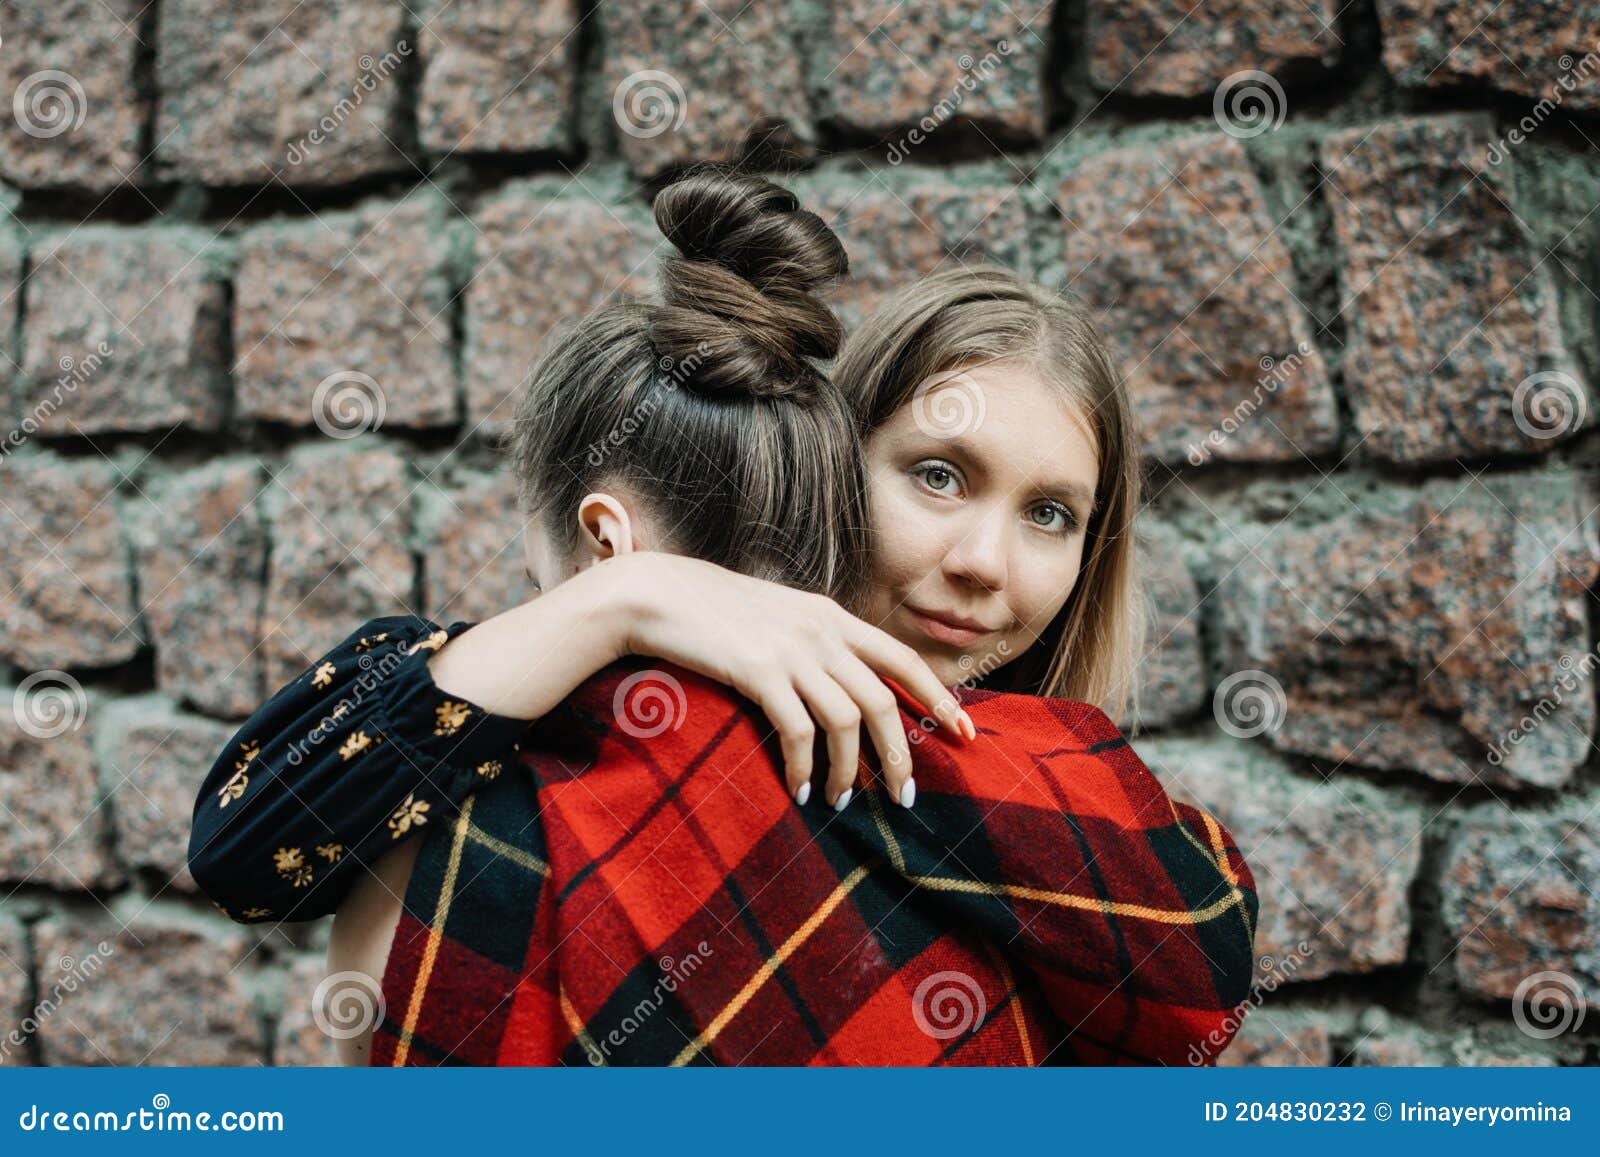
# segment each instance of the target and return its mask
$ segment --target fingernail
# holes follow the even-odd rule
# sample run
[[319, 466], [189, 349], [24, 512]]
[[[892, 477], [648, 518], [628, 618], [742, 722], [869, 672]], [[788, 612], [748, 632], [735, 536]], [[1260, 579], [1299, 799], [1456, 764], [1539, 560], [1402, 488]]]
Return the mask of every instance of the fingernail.
[[799, 806], [803, 806], [808, 802], [811, 790], [811, 786], [809, 782], [804, 782], [796, 791], [794, 795], [795, 801]]
[[962, 727], [963, 733], [969, 741], [976, 738], [977, 732], [975, 725], [968, 714], [963, 710], [960, 714], [960, 719]]
[[915, 801], [916, 792], [916, 788], [914, 779], [908, 779], [901, 789], [900, 796], [900, 802], [903, 807], [910, 809]]
[[843, 810], [851, 799], [854, 790], [847, 788], [844, 792], [840, 794], [834, 805], [834, 810], [837, 812]]

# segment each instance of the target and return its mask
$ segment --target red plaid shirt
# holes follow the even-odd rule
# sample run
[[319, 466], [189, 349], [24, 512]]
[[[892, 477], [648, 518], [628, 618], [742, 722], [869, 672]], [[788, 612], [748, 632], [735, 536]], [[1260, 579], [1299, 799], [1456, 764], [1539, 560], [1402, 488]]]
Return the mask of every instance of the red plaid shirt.
[[913, 810], [887, 801], [874, 770], [843, 812], [790, 800], [765, 719], [738, 694], [680, 668], [630, 660], [602, 671], [524, 737], [522, 762], [468, 801], [454, 821], [424, 837], [382, 983], [386, 1012], [375, 1035], [372, 1064], [1186, 1064], [1194, 1044], [1229, 1040], [1250, 984], [1257, 901], [1252, 875], [1229, 835], [1210, 815], [1171, 799], [1102, 711], [1083, 703], [966, 690], [960, 696], [980, 732], [972, 744], [936, 728], [912, 747], [918, 794]]

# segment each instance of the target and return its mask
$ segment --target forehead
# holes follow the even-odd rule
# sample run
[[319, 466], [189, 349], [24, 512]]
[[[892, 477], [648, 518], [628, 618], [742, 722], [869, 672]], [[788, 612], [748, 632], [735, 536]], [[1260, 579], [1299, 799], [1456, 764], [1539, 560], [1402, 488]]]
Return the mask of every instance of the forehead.
[[873, 437], [898, 448], [926, 446], [926, 452], [959, 454], [979, 461], [990, 471], [1012, 475], [1016, 481], [1050, 482], [1058, 489], [1085, 488], [1092, 495], [1098, 476], [1098, 451], [1088, 418], [1063, 389], [1045, 381], [1032, 368], [1012, 363], [998, 363], [952, 373], [937, 375], [918, 385], [910, 400], [893, 413]]

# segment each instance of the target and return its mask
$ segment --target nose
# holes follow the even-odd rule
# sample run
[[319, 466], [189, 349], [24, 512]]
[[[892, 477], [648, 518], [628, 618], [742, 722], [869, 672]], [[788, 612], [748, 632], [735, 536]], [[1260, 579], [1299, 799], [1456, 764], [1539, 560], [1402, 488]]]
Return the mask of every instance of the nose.
[[946, 576], [996, 592], [1004, 589], [1008, 576], [1008, 543], [1009, 527], [1004, 512], [997, 510], [983, 511], [966, 524], [960, 536], [947, 550], [944, 560]]

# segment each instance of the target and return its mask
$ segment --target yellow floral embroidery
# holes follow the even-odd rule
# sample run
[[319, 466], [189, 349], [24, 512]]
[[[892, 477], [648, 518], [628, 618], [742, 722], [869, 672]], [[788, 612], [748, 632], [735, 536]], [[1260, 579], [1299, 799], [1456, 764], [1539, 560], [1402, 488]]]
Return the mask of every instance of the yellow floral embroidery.
[[371, 639], [363, 637], [358, 641], [354, 648], [357, 653], [369, 650], [377, 644], [382, 642], [388, 637], [386, 632], [377, 635]]
[[375, 739], [366, 735], [365, 731], [358, 731], [348, 737], [338, 750], [342, 759], [347, 761], [355, 756], [364, 752], [380, 743], [381, 737]]
[[319, 688], [324, 688], [331, 685], [336, 668], [334, 664], [325, 661], [316, 668], [311, 681], [312, 685]]
[[436, 708], [436, 725], [434, 733], [437, 736], [447, 736], [455, 733], [470, 716], [472, 710], [466, 703], [447, 700]]
[[348, 712], [349, 707], [347, 702], [341, 700], [331, 712], [331, 718], [336, 721], [344, 716]]
[[345, 851], [344, 845], [338, 843], [327, 843], [317, 847], [316, 852], [330, 862], [338, 862], [342, 857]]
[[264, 907], [252, 907], [244, 910], [242, 914], [245, 918], [255, 918], [266, 917], [272, 915], [271, 909]]
[[300, 848], [280, 847], [274, 856], [275, 867], [281, 876], [297, 888], [309, 884], [312, 879], [312, 868], [304, 862]]
[[502, 766], [499, 760], [491, 760], [479, 765], [476, 769], [478, 774], [492, 780], [500, 774]]
[[415, 826], [421, 826], [427, 822], [425, 814], [431, 808], [427, 802], [416, 800], [414, 793], [410, 793], [388, 821], [388, 825], [394, 830], [394, 838], [398, 838]]
[[251, 740], [241, 745], [242, 759], [236, 762], [236, 771], [219, 792], [219, 808], [226, 808], [229, 803], [240, 798], [248, 787], [249, 779], [247, 772], [248, 765], [260, 752], [259, 742]]
[[423, 650], [436, 650], [449, 640], [448, 630], [439, 630], [432, 633], [425, 639], [412, 646], [412, 652]]

